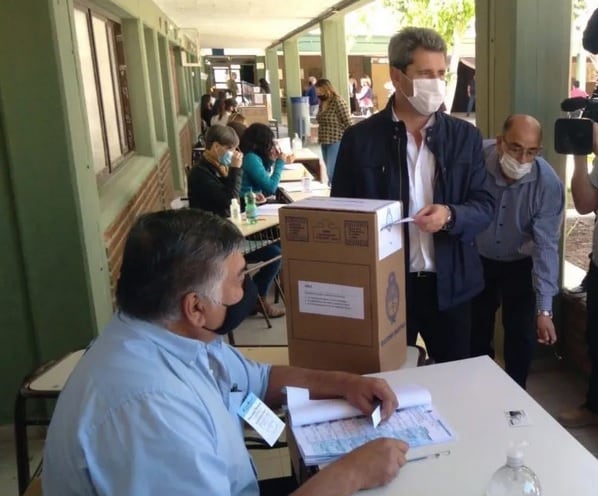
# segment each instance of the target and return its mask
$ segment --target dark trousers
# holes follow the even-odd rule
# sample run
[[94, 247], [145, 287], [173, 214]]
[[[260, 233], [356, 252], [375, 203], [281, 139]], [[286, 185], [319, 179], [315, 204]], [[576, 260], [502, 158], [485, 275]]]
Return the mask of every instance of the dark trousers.
[[260, 496], [287, 496], [298, 488], [298, 484], [293, 476], [261, 480], [259, 480]]
[[438, 309], [436, 274], [428, 272], [410, 273], [407, 277], [407, 341], [410, 346], [415, 345], [418, 333], [422, 335], [429, 355], [436, 363], [462, 359], [470, 357], [470, 341], [471, 319], [470, 301], [442, 311]]
[[509, 262], [496, 261], [481, 257], [485, 279], [485, 289], [472, 302], [472, 356], [480, 356], [486, 354], [494, 358], [494, 346], [493, 346], [496, 310], [501, 306], [504, 332], [504, 354], [506, 373], [522, 387], [525, 387], [536, 340], [536, 307], [535, 294], [532, 284], [532, 258]]
[[[280, 269], [281, 263], [280, 259], [263, 267], [253, 276], [253, 280], [256, 285], [258, 290], [258, 294], [262, 297], [266, 296], [273, 281]], [[253, 263], [265, 261], [273, 258], [281, 254], [281, 248], [278, 243], [274, 243], [246, 255], [245, 260], [249, 263]]]
[[591, 371], [586, 401], [587, 408], [594, 412], [598, 413], [598, 267], [592, 262], [589, 269], [587, 279], [587, 292], [586, 296], [587, 310], [587, 320], [586, 335], [591, 366]]

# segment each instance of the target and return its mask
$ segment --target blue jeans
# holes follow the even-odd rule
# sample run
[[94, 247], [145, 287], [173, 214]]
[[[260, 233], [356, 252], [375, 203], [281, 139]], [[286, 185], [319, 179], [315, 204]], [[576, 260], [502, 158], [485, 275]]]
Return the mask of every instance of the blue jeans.
[[[256, 285], [258, 290], [258, 294], [262, 297], [266, 296], [273, 281], [280, 269], [281, 263], [280, 259], [275, 262], [269, 264], [260, 269], [253, 277], [253, 280]], [[246, 262], [251, 263], [255, 263], [268, 260], [281, 254], [281, 249], [280, 244], [276, 243], [247, 254], [245, 257]]]
[[322, 155], [326, 166], [329, 182], [332, 183], [336, 162], [340, 146], [340, 141], [330, 144], [321, 144]]

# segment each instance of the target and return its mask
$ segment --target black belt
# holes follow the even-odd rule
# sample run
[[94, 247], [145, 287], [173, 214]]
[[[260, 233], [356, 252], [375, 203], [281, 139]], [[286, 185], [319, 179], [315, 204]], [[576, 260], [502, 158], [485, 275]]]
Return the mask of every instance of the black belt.
[[436, 277], [436, 273], [435, 272], [423, 271], [419, 271], [415, 272], [410, 272], [409, 275], [410, 277], [415, 279], [428, 278]]

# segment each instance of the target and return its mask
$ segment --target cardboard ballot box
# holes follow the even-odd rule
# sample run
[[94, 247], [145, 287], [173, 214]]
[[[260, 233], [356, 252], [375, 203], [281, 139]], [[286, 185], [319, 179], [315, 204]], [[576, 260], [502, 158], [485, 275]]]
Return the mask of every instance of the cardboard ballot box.
[[403, 225], [394, 223], [402, 217], [401, 203], [395, 201], [312, 197], [283, 207], [279, 210], [284, 280], [287, 309], [287, 327], [290, 364], [303, 367], [342, 370], [363, 374], [396, 369], [404, 363], [406, 356], [406, 311], [405, 307]]

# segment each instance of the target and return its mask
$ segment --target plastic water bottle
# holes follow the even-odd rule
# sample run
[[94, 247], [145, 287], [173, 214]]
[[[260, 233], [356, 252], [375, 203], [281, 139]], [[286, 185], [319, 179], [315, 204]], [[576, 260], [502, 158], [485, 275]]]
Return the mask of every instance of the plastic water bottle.
[[306, 171], [305, 171], [303, 176], [302, 179], [302, 191], [305, 193], [310, 193], [311, 191], [311, 184], [312, 178], [310, 173]]
[[511, 447], [507, 452], [507, 460], [506, 464], [495, 472], [491, 479], [486, 492], [486, 496], [541, 496], [542, 492], [539, 480], [535, 473], [528, 467], [524, 465], [522, 447], [525, 445], [522, 443]]
[[230, 208], [230, 218], [232, 222], [236, 224], [240, 224], [241, 222], [241, 211], [239, 202], [237, 198], [233, 198], [231, 199]]
[[295, 152], [302, 149], [303, 145], [301, 138], [299, 137], [297, 133], [295, 133], [293, 138], [292, 141], [292, 151]]
[[251, 225], [257, 223], [257, 212], [256, 197], [253, 191], [250, 189], [245, 195], [245, 212], [247, 220]]

